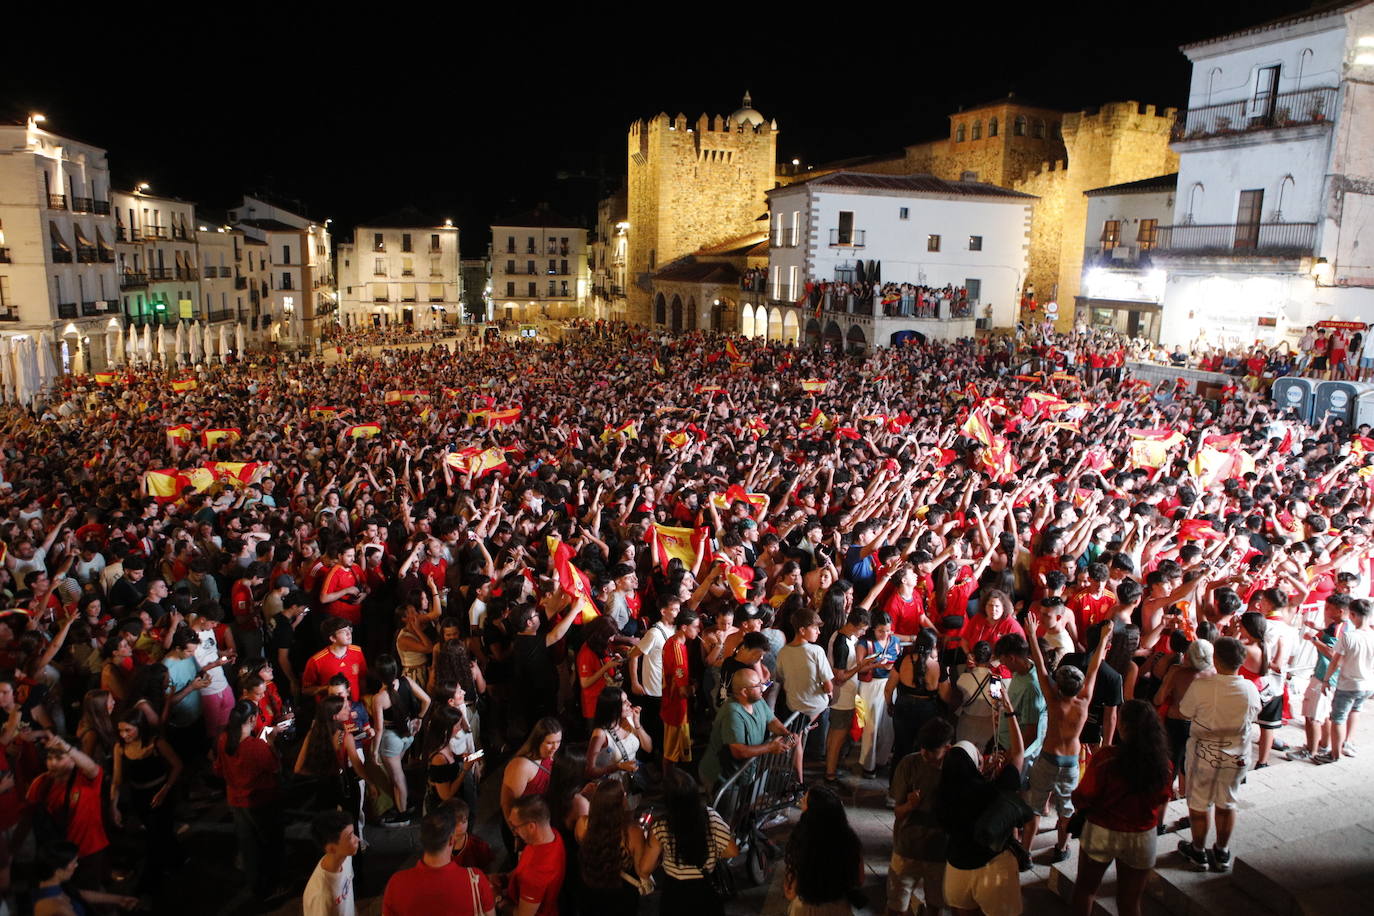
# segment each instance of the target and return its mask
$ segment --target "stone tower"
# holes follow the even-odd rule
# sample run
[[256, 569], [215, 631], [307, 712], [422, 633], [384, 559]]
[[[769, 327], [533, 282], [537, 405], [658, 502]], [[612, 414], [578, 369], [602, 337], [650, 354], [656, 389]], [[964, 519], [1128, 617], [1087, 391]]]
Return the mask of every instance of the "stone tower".
[[1083, 192], [1095, 188], [1168, 174], [1178, 170], [1178, 156], [1168, 146], [1175, 110], [1125, 101], [1104, 104], [1095, 112], [1066, 113], [1062, 118], [1061, 129], [1068, 162], [1051, 162], [1011, 186], [1019, 190], [1039, 196], [1033, 223], [1030, 257], [1031, 277], [1038, 299], [1043, 302], [1053, 296], [1059, 302], [1060, 327], [1070, 326], [1074, 312], [1074, 298], [1079, 291], [1086, 234], [1087, 201]]
[[775, 185], [777, 124], [753, 109], [747, 92], [741, 109], [728, 116], [701, 116], [692, 124], [680, 112], [674, 119], [663, 113], [629, 126], [627, 156], [629, 226], [627, 316], [633, 322], [650, 322], [649, 276], [657, 268], [709, 245], [757, 231], [768, 226], [758, 218], [767, 212], [766, 192]]

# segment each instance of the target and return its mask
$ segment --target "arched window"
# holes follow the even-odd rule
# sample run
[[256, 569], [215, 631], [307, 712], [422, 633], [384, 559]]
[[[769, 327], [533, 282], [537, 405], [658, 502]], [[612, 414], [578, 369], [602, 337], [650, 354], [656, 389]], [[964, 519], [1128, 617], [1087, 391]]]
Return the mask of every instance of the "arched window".
[[988, 137], [990, 138], [998, 136], [998, 120], [995, 116], [989, 119], [988, 130]]
[[981, 139], [982, 133], [982, 121], [976, 121], [972, 123], [971, 132], [971, 140], [977, 140]]
[[1021, 115], [1017, 115], [1014, 121], [1013, 136], [1022, 137], [1026, 136], [1027, 122], [1027, 118]]
[[965, 139], [965, 125], [961, 123], [956, 126], [955, 137], [956, 142], [963, 142]]
[[1042, 120], [1037, 119], [1033, 122], [1032, 133], [1033, 138], [1038, 139], [1045, 139], [1045, 126]]

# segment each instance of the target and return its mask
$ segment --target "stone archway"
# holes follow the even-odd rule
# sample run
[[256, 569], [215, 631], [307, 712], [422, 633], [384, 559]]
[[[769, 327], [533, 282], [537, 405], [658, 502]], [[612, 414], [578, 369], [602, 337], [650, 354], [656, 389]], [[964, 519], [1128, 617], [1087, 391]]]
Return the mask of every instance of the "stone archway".
[[796, 311], [789, 309], [784, 315], [782, 331], [782, 338], [785, 343], [789, 343], [794, 345], [798, 343], [800, 335], [799, 330], [799, 323]]
[[698, 325], [697, 304], [695, 298], [689, 296], [686, 307], [686, 328], [690, 331], [695, 331]]
[[823, 334], [823, 343], [829, 348], [832, 353], [837, 354], [841, 352], [843, 348], [843, 333], [838, 324], [834, 321], [829, 321], [825, 327]]
[[666, 304], [664, 295], [658, 292], [655, 301], [654, 323], [658, 325], [662, 325], [666, 324]]
[[805, 329], [805, 346], [813, 348], [820, 346], [822, 332], [820, 323], [817, 319], [813, 318], [808, 320]]
[[727, 331], [729, 324], [729, 317], [734, 305], [732, 300], [723, 298], [714, 300], [711, 312], [710, 329], [719, 332]]
[[855, 324], [850, 327], [846, 339], [848, 352], [856, 354], [861, 354], [867, 351], [867, 339], [864, 331], [859, 325]]
[[749, 303], [745, 303], [742, 310], [740, 332], [743, 337], [748, 338], [755, 336], [755, 314], [753, 305]]
[[783, 338], [783, 313], [780, 308], [774, 307], [770, 312], [768, 331], [768, 339], [771, 341], [781, 341]]
[[680, 333], [683, 329], [683, 305], [680, 296], [674, 295], [671, 304], [670, 312], [671, 314], [671, 330], [675, 333]]

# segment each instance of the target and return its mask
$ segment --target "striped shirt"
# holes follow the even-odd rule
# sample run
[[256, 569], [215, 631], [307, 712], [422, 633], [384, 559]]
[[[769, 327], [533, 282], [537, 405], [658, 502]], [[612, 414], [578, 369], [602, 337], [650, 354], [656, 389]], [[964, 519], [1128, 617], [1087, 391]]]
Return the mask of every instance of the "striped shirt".
[[718, 861], [727, 852], [732, 839], [729, 829], [721, 817], [709, 805], [706, 809], [710, 827], [708, 858], [703, 868], [680, 862], [677, 857], [675, 841], [665, 819], [656, 819], [650, 830], [662, 847], [662, 863], [665, 873], [670, 877], [680, 880], [702, 879], [715, 868]]

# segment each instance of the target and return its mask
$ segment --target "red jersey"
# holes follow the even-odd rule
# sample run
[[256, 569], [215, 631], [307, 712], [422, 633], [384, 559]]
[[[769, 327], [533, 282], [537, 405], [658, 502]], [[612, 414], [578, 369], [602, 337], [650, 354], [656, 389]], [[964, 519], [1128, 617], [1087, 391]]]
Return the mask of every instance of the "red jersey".
[[892, 591], [882, 608], [891, 620], [892, 631], [900, 636], [913, 636], [919, 633], [924, 612], [924, 603], [918, 590], [913, 588], [912, 598], [902, 599], [899, 591]]
[[663, 680], [663, 695], [661, 703], [661, 714], [664, 724], [672, 726], [682, 726], [687, 720], [690, 680], [689, 665], [685, 639], [675, 634], [665, 642], [662, 654]]
[[235, 624], [242, 629], [253, 630], [261, 629], [262, 624], [260, 615], [255, 612], [252, 590], [245, 580], [241, 579], [232, 584], [230, 595], [230, 605]]
[[562, 836], [555, 829], [552, 842], [536, 845], [527, 845], [521, 852], [517, 866], [510, 876], [509, 895], [512, 900], [539, 903], [535, 916], [559, 916], [558, 898], [564, 880], [566, 867], [566, 856]]
[[1094, 596], [1091, 592], [1083, 590], [1071, 597], [1066, 603], [1075, 616], [1076, 629], [1081, 641], [1087, 628], [1101, 623], [1107, 619], [1116, 603], [1114, 596], [1109, 591], [1100, 596]]
[[350, 698], [355, 701], [361, 698], [360, 684], [367, 671], [367, 667], [363, 651], [355, 645], [348, 645], [342, 655], [335, 655], [329, 646], [318, 652], [307, 661], [302, 677], [302, 686], [306, 688], [326, 686], [334, 675], [341, 674], [348, 679], [350, 687]]
[[[351, 587], [362, 587], [364, 576], [362, 569], [356, 564], [350, 565], [337, 564], [331, 567], [324, 573], [320, 587], [321, 599], [325, 595], [345, 590]], [[327, 602], [322, 605], [322, 612], [340, 617], [355, 625], [361, 621], [361, 604], [350, 598]]]
[[[382, 907], [383, 916], [418, 916], [422, 914], [445, 913], [457, 916], [477, 916], [495, 909], [494, 897], [491, 886], [485, 875], [450, 861], [447, 865], [435, 869], [421, 861], [412, 867], [393, 874], [386, 885]], [[480, 908], [474, 908], [474, 882]]]
[[68, 776], [57, 776], [49, 772], [42, 774], [30, 784], [26, 799], [32, 808], [44, 807], [56, 820], [66, 819], [66, 839], [78, 847], [78, 856], [83, 857], [98, 853], [109, 845], [103, 822], [103, 804], [101, 788], [103, 769], [93, 778], [86, 776], [79, 767], [75, 767]]

